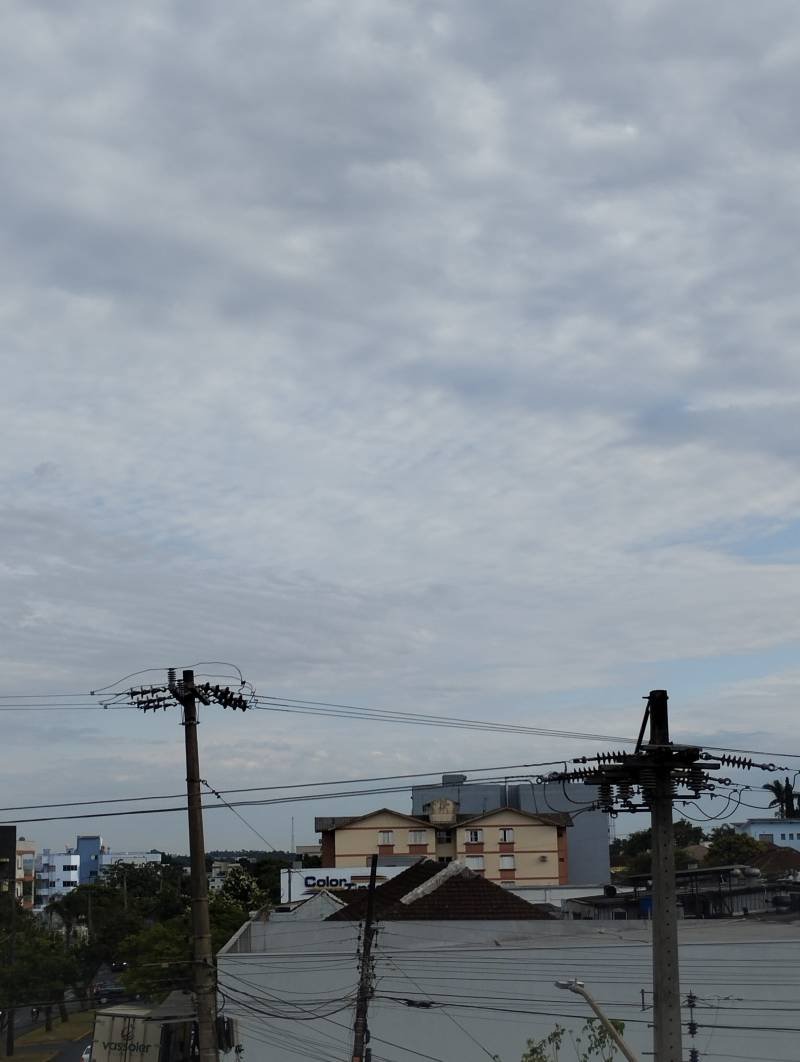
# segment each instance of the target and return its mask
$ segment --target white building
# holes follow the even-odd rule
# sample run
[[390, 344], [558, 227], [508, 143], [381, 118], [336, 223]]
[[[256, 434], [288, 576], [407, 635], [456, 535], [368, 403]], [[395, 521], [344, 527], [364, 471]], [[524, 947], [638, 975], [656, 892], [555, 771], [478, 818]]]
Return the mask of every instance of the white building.
[[79, 884], [80, 872], [80, 855], [74, 851], [54, 852], [48, 848], [43, 848], [36, 858], [35, 907], [42, 907], [75, 888]]
[[114, 851], [104, 845], [101, 838], [79, 837], [77, 848], [56, 852], [46, 848], [35, 859], [35, 906], [38, 910], [69, 892], [80, 884], [95, 884], [105, 871], [117, 864], [139, 866], [151, 863], [161, 864], [163, 853], [150, 851]]
[[737, 831], [757, 840], [773, 844], [782, 847], [789, 847], [800, 852], [800, 818], [765, 818], [752, 818], [734, 825]]
[[[487, 1056], [513, 1062], [522, 1056], [528, 1039], [543, 1039], [557, 1023], [575, 1035], [592, 1015], [582, 998], [557, 988], [556, 980], [582, 979], [609, 1016], [625, 1021], [625, 1038], [642, 1060], [652, 1052], [652, 922], [598, 923], [544, 920], [469, 917], [466, 906], [457, 918], [417, 918], [410, 908], [434, 903], [436, 886], [429, 881], [396, 901], [402, 916], [379, 919], [373, 953], [375, 991], [369, 1003], [368, 1024], [373, 1057], [444, 1062], [486, 1062]], [[291, 1062], [352, 1057], [354, 988], [358, 980], [359, 922], [325, 915], [332, 902], [322, 893], [299, 907], [295, 916], [247, 923], [218, 955], [218, 981], [226, 1016], [231, 1017], [247, 1062]], [[797, 1058], [796, 984], [790, 975], [800, 942], [800, 925], [742, 919], [682, 921], [679, 928], [682, 994], [693, 991], [703, 998], [697, 1011], [698, 1039], [684, 1035], [684, 1057], [694, 1045], [713, 1058]]]

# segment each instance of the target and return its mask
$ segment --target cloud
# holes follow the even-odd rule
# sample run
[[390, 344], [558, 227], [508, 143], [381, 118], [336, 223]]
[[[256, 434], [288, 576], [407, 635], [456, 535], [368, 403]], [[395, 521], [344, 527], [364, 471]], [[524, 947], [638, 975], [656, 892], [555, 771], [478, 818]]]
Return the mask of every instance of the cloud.
[[[764, 691], [787, 670], [776, 654], [797, 643], [797, 528], [796, 161], [798, 10], [782, 0], [759, 6], [582, 3], [547, 9], [520, 3], [297, 2], [278, 14], [254, 3], [139, 4], [122, 12], [90, 0], [69, 9], [13, 2], [0, 52], [0, 127], [6, 149], [0, 184], [8, 222], [2, 238], [0, 316], [7, 362], [3, 406], [0, 630], [7, 692], [86, 690], [141, 667], [208, 659], [233, 659], [265, 692], [626, 734], [637, 727], [640, 695], [669, 676], [678, 727], [745, 731], [757, 704], [765, 742], [785, 744], [789, 722], [773, 697], [733, 695], [729, 676], [744, 665]], [[399, 726], [376, 732], [289, 716], [239, 724], [209, 719], [205, 736], [220, 751], [218, 780], [372, 775], [371, 760], [449, 768], [488, 753], [516, 762], [511, 739], [431, 741]], [[135, 782], [169, 793], [181, 758], [173, 721], [90, 715], [97, 738], [50, 727], [45, 714], [17, 732], [22, 749], [47, 746], [36, 791], [127, 795]], [[115, 836], [145, 839], [150, 827], [116, 820]], [[163, 828], [173, 848], [183, 843], [179, 821]], [[69, 762], [68, 784], [53, 768]]]

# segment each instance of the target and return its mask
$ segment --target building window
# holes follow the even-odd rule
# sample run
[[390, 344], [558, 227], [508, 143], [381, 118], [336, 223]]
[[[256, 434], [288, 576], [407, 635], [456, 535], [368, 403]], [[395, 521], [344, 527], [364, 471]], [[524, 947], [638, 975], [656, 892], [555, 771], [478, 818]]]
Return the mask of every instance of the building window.
[[513, 828], [500, 828], [499, 833], [499, 841], [505, 843], [514, 843], [514, 832]]
[[794, 835], [793, 833], [789, 833], [789, 840], [795, 840]]
[[436, 831], [436, 841], [442, 843], [450, 843], [452, 840], [452, 831], [445, 829], [441, 829]]
[[393, 830], [382, 830], [378, 832], [378, 845], [394, 845], [394, 839]]
[[758, 835], [758, 840], [763, 842], [774, 843], [774, 833], [764, 833]]
[[62, 865], [62, 872], [74, 872], [76, 868], [75, 868], [71, 865]]
[[785, 833], [781, 833], [781, 839], [784, 840], [786, 839], [786, 835]]
[[484, 856], [467, 856], [465, 861], [468, 868], [475, 871], [484, 871]]
[[466, 843], [482, 843], [483, 839], [483, 833], [482, 829], [468, 829], [466, 832]]
[[408, 837], [409, 844], [419, 845], [420, 844], [427, 844], [427, 830], [409, 830]]
[[515, 869], [515, 859], [514, 855], [500, 855], [499, 860], [500, 860], [499, 865], [501, 870], [511, 870]]

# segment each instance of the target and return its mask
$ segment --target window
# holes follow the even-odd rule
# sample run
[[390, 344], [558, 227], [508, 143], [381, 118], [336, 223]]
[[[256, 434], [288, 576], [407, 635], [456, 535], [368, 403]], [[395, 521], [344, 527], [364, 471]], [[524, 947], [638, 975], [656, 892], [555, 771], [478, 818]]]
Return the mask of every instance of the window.
[[468, 868], [475, 871], [484, 871], [484, 856], [467, 856], [465, 861]]
[[420, 845], [427, 844], [427, 830], [409, 830], [408, 836], [409, 844]]
[[786, 839], [786, 835], [785, 833], [781, 833], [781, 839], [784, 840]]
[[378, 845], [393, 845], [394, 841], [393, 830], [382, 830], [378, 832]]
[[482, 843], [483, 839], [483, 833], [482, 829], [468, 829], [466, 832], [466, 843]]
[[76, 868], [71, 865], [62, 865], [62, 872], [71, 872], [75, 871]]
[[500, 828], [499, 833], [499, 841], [505, 843], [514, 843], [514, 832], [513, 828]]
[[789, 840], [794, 840], [794, 833], [789, 833]]
[[500, 855], [500, 870], [511, 870], [515, 869], [515, 859], [514, 855]]
[[444, 843], [448, 843], [452, 841], [452, 832], [447, 829], [440, 829], [436, 831], [436, 838], [437, 842]]

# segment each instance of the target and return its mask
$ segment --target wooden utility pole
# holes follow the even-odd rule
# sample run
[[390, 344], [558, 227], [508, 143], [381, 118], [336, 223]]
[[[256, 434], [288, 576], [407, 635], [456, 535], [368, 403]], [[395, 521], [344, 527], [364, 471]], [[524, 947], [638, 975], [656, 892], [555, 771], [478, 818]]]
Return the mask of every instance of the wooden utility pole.
[[198, 723], [193, 670], [183, 670], [181, 685], [174, 682], [174, 672], [170, 674], [169, 689], [183, 707], [183, 721], [185, 741], [188, 818], [191, 868], [192, 910], [192, 922], [194, 946], [193, 981], [198, 1024], [199, 1062], [218, 1062], [215, 1022], [216, 1008], [216, 990], [209, 915], [197, 729]]
[[[7, 873], [6, 877], [9, 905], [9, 925], [7, 955], [9, 969], [13, 971], [16, 959], [15, 952], [16, 912], [16, 826], [0, 826], [0, 862], [7, 863]], [[10, 1058], [14, 1053], [15, 1027], [15, 1008], [14, 987], [12, 982], [11, 987], [12, 994], [9, 1001], [5, 1018], [5, 1026], [6, 1053]]]
[[374, 933], [374, 914], [377, 867], [378, 855], [372, 855], [371, 860], [366, 914], [364, 923], [359, 981], [354, 1024], [354, 1045], [352, 1055], [352, 1062], [367, 1062], [371, 1053], [367, 1045], [369, 1038], [367, 1023], [368, 1004], [373, 990], [372, 984], [371, 951]]

